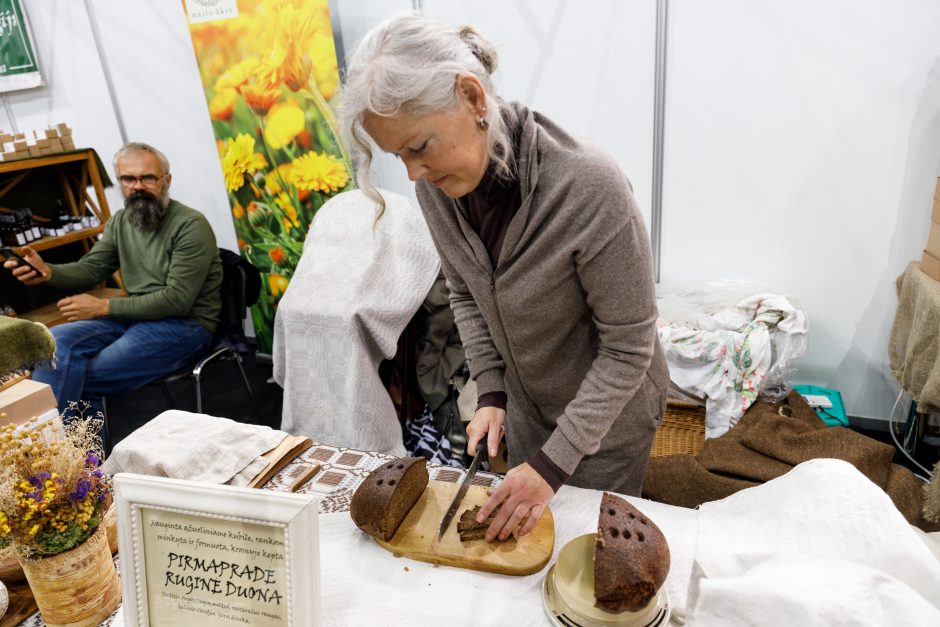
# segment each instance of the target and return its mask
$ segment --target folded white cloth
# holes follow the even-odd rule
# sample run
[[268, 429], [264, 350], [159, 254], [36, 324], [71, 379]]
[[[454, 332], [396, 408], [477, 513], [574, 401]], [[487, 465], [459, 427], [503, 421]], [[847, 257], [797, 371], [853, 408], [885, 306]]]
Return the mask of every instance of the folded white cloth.
[[782, 477], [723, 499], [702, 505], [699, 510], [698, 541], [688, 597], [689, 625], [739, 624], [744, 625], [913, 625], [940, 624], [940, 564], [920, 534], [908, 524], [886, 494], [851, 465], [841, 460], [817, 459], [799, 465]]
[[276, 447], [287, 436], [285, 432], [258, 425], [244, 424], [228, 419], [176, 410], [169, 410], [160, 414], [119, 442], [101, 467], [107, 474], [126, 472], [220, 484], [232, 481], [233, 485], [246, 485], [266, 464], [262, 454]]
[[707, 564], [698, 564], [705, 578], [701, 580], [695, 612], [687, 625], [724, 627], [728, 625], [780, 625], [808, 627], [828, 627], [843, 625], [881, 627], [885, 625], [899, 626], [940, 625], [940, 610], [906, 584], [883, 572], [851, 561], [778, 553], [766, 555], [761, 554], [711, 555]]
[[377, 372], [380, 361], [394, 357], [400, 335], [423, 301], [439, 271], [440, 261], [419, 207], [402, 196], [383, 191], [386, 207], [383, 217], [376, 222], [376, 204], [357, 189], [334, 196], [318, 210], [305, 241], [303, 255], [276, 313], [273, 348], [273, 376], [284, 389], [282, 427], [285, 431], [335, 445], [399, 455], [405, 455], [401, 427], [392, 402]]

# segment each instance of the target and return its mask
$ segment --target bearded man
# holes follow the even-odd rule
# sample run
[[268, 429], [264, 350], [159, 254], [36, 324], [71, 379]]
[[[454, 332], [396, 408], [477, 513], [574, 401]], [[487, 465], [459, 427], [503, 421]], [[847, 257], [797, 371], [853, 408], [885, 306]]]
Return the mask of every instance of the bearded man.
[[102, 237], [78, 262], [61, 264], [45, 263], [32, 247], [22, 246], [22, 256], [38, 273], [13, 259], [4, 262], [18, 280], [28, 285], [47, 284], [73, 293], [91, 289], [120, 268], [128, 297], [104, 299], [81, 293], [61, 299], [57, 306], [68, 322], [52, 327], [57, 346], [55, 365], [37, 367], [32, 379], [50, 384], [62, 413], [67, 413], [70, 401], [86, 400], [97, 406], [102, 397], [132, 391], [194, 362], [211, 345], [221, 312], [220, 291], [222, 268], [214, 233], [203, 214], [169, 198], [170, 174], [168, 160], [162, 152], [144, 143], [128, 143], [116, 153], [113, 165], [125, 199], [125, 208], [115, 213], [106, 224]]

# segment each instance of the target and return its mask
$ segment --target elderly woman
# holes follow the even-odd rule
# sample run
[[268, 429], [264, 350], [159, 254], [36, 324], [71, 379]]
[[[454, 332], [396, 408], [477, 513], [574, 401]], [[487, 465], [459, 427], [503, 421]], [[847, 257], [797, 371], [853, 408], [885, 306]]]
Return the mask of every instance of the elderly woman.
[[487, 540], [529, 533], [561, 484], [639, 495], [653, 438], [664, 412], [668, 373], [655, 330], [657, 314], [648, 235], [628, 182], [611, 157], [575, 138], [546, 117], [517, 103], [504, 102], [496, 94], [490, 77], [496, 66], [496, 51], [472, 27], [452, 30], [417, 16], [387, 20], [367, 34], [350, 61], [343, 95], [345, 127], [359, 156], [358, 183], [381, 207], [385, 205], [368, 177], [374, 144], [403, 161], [440, 256], [451, 295], [451, 304], [479, 394], [478, 408], [467, 428], [470, 452], [484, 436], [492, 456], [505, 432], [510, 470], [478, 514], [480, 523], [501, 503], [501, 508], [486, 534]]

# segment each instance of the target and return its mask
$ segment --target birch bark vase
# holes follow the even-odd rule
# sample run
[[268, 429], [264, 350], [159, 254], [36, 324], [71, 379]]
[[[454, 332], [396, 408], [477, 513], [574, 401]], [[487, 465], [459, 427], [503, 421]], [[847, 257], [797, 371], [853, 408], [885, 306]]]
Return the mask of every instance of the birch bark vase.
[[95, 532], [83, 543], [75, 548], [55, 556], [36, 559], [21, 559], [22, 568], [46, 625], [50, 627], [94, 627], [113, 613], [121, 603], [120, 580], [113, 563], [105, 526], [101, 524]]

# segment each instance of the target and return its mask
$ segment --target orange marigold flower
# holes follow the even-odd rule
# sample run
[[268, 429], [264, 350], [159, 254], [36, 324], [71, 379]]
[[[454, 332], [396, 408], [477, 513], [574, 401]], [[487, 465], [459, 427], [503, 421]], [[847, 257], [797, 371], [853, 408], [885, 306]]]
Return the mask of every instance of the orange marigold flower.
[[232, 114], [234, 106], [238, 96], [237, 92], [233, 89], [225, 89], [216, 93], [209, 102], [210, 118], [218, 120], [226, 120], [230, 118]]
[[214, 87], [215, 90], [231, 89], [238, 89], [243, 85], [254, 75], [260, 64], [259, 58], [253, 57], [248, 57], [227, 69], [216, 81]]
[[346, 186], [349, 179], [349, 174], [343, 162], [336, 158], [325, 153], [308, 152], [293, 162], [291, 181], [298, 189], [326, 192], [335, 192]]
[[248, 243], [243, 239], [238, 237], [237, 241], [237, 245], [240, 250], [244, 250], [248, 247]]
[[268, 255], [275, 264], [281, 265], [284, 260], [286, 255], [283, 249], [279, 246], [268, 251]]
[[277, 101], [280, 96], [280, 89], [276, 87], [271, 87], [262, 82], [252, 84], [245, 83], [239, 89], [247, 105], [258, 115], [265, 115]]
[[233, 206], [232, 211], [233, 216], [236, 220], [240, 220], [244, 218], [246, 214], [244, 208], [238, 202]]
[[289, 89], [296, 92], [307, 84], [312, 68], [312, 64], [309, 51], [313, 38], [322, 27], [316, 11], [311, 3], [302, 3], [298, 6], [282, 3], [271, 11], [262, 44], [268, 51], [266, 63], [272, 71], [276, 71], [280, 78]]
[[282, 295], [286, 291], [288, 284], [288, 279], [280, 274], [270, 274], [268, 278], [269, 288], [270, 293], [275, 297]]

